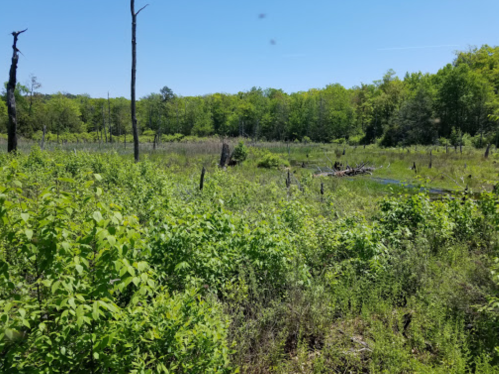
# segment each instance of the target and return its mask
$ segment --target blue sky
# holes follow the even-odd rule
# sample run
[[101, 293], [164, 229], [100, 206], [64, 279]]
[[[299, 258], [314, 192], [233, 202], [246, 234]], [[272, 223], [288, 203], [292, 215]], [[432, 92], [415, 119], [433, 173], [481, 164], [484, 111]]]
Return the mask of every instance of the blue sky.
[[[180, 95], [199, 95], [217, 92], [234, 93], [247, 90], [254, 86], [280, 88], [288, 92], [302, 91], [335, 83], [350, 87], [378, 79], [391, 67], [402, 77], [406, 71], [435, 72], [454, 59], [453, 51], [484, 44], [498, 45], [497, 16], [499, 12], [499, 0], [401, 0], [395, 1], [299, 0], [136, 0], [137, 9], [149, 2], [149, 6], [138, 17], [138, 63], [137, 94], [140, 98], [167, 85]], [[18, 73], [19, 82], [26, 83], [30, 74], [36, 75], [42, 84], [41, 91], [47, 93], [64, 92], [89, 94], [93, 97], [116, 96], [129, 97], [131, 20], [128, 0], [1, 0], [0, 27], [0, 72], [7, 81], [11, 58], [12, 30], [30, 29], [20, 36], [18, 46], [22, 53]], [[266, 18], [258, 18], [262, 12]]]

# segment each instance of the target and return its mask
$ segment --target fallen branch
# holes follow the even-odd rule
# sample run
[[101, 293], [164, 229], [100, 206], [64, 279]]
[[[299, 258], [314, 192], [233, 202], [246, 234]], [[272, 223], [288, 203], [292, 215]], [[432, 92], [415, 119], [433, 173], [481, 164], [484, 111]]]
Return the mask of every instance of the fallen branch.
[[357, 165], [357, 166], [353, 168], [347, 165], [347, 169], [343, 170], [328, 172], [322, 172], [318, 174], [315, 175], [315, 177], [326, 177], [324, 176], [333, 177], [337, 177], [354, 176], [358, 175], [367, 174], [372, 175], [372, 174], [376, 169], [375, 167], [371, 166], [366, 166], [363, 162], [361, 165]]

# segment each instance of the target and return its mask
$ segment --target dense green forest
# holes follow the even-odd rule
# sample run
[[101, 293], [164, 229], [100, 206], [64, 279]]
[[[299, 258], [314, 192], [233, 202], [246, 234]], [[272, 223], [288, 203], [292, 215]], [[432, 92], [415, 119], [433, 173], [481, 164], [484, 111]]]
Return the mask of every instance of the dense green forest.
[[[196, 97], [179, 97], [166, 86], [156, 93], [143, 97], [138, 103], [138, 116], [140, 131], [146, 141], [151, 141], [157, 136], [158, 141], [176, 141], [188, 136], [206, 137], [211, 135], [248, 137], [255, 140], [334, 142], [348, 142], [352, 144], [370, 144], [376, 142], [383, 146], [419, 144], [455, 144], [462, 142], [480, 147], [496, 142], [499, 116], [499, 47], [484, 46], [457, 53], [454, 61], [441, 69], [435, 74], [407, 73], [402, 80], [390, 69], [381, 80], [347, 89], [338, 84], [331, 84], [324, 88], [288, 94], [278, 89], [253, 88], [249, 91], [230, 94], [219, 93]], [[18, 110], [18, 132], [22, 137], [41, 140], [44, 125], [49, 133], [48, 140], [113, 142], [124, 141], [127, 134], [131, 141], [130, 101], [124, 98], [92, 98], [87, 95], [58, 94], [46, 95], [39, 93], [41, 84], [32, 76], [28, 85], [18, 84], [16, 99]], [[7, 133], [7, 110], [4, 96], [0, 102], [0, 133]]]

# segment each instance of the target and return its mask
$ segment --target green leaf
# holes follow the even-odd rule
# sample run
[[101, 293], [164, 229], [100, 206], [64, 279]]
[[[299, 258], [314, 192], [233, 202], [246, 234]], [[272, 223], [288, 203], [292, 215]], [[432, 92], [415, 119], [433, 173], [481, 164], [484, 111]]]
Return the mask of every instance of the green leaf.
[[52, 293], [55, 293], [59, 287], [61, 283], [60, 281], [57, 281], [52, 284], [52, 288], [51, 289]]
[[116, 244], [116, 240], [115, 236], [110, 235], [110, 236], [107, 237], [107, 239], [110, 245], [113, 246]]
[[33, 230], [29, 229], [26, 229], [25, 231], [26, 237], [29, 239], [27, 240], [31, 240], [33, 236]]
[[14, 336], [14, 330], [10, 329], [6, 328], [8, 329], [5, 329], [5, 335], [8, 339], [13, 340]]
[[41, 332], [42, 330], [42, 332], [46, 330], [46, 324], [42, 322], [42, 323], [39, 324], [39, 328]]
[[94, 174], [94, 178], [98, 181], [101, 181], [102, 180], [102, 176], [99, 174]]
[[99, 320], [100, 317], [99, 306], [97, 302], [94, 302], [93, 305], [93, 311], [92, 315], [94, 320]]
[[76, 309], [76, 306], [74, 297], [72, 297], [68, 299], [68, 304], [74, 309]]
[[84, 310], [83, 305], [80, 305], [76, 310], [77, 324], [79, 328], [80, 326], [80, 329], [84, 322]]
[[93, 214], [93, 216], [94, 220], [98, 223], [102, 221], [103, 219], [102, 215], [99, 211], [95, 211]]
[[29, 219], [30, 215], [27, 213], [21, 213], [21, 217], [24, 222], [27, 223]]

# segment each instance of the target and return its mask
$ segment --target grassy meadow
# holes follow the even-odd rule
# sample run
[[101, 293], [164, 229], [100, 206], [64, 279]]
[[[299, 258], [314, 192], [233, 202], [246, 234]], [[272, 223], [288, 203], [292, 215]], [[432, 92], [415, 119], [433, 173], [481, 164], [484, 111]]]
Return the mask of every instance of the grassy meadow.
[[[499, 300], [498, 197], [494, 191], [499, 171], [499, 154], [494, 147], [486, 159], [482, 149], [433, 147], [388, 148], [322, 144], [246, 143], [247, 159], [232, 168], [219, 169], [221, 141], [214, 140], [186, 143], [141, 144], [141, 163], [134, 164], [131, 144], [47, 144], [43, 152], [34, 142], [22, 142], [17, 156], [0, 153], [0, 373], [499, 373]], [[349, 177], [316, 177], [316, 173], [327, 171], [337, 161], [353, 167], [364, 162], [377, 168], [372, 174]], [[199, 187], [202, 167], [206, 169], [203, 191]], [[285, 186], [289, 171], [291, 186]], [[238, 141], [230, 139], [232, 150]]]

